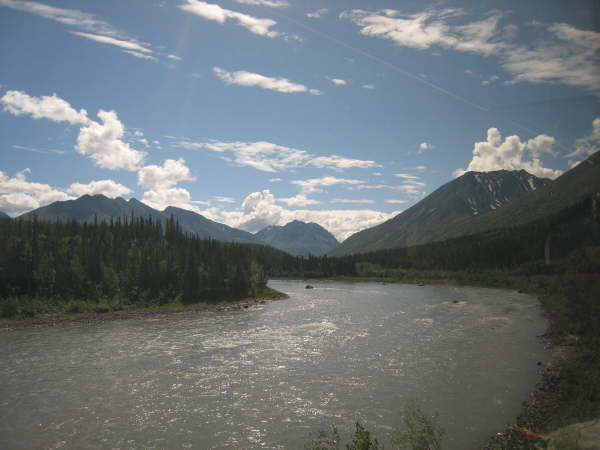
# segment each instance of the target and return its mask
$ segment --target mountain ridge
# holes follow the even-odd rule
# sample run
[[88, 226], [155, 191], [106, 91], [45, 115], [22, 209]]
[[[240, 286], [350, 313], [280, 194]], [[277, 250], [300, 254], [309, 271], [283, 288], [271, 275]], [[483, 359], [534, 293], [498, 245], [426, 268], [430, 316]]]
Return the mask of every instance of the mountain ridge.
[[444, 238], [445, 229], [451, 225], [502, 207], [514, 201], [529, 192], [550, 184], [551, 180], [539, 178], [523, 170], [515, 171], [500, 170], [488, 172], [468, 172], [444, 184], [428, 196], [411, 207], [380, 225], [358, 232], [346, 239], [339, 247], [328, 253], [331, 256], [340, 256], [354, 253], [423, 244]]
[[294, 220], [283, 226], [277, 226], [273, 225], [266, 227], [255, 233], [255, 236], [267, 244], [296, 256], [321, 256], [339, 245], [337, 239], [327, 230], [319, 224], [312, 222], [308, 223], [296, 220]]

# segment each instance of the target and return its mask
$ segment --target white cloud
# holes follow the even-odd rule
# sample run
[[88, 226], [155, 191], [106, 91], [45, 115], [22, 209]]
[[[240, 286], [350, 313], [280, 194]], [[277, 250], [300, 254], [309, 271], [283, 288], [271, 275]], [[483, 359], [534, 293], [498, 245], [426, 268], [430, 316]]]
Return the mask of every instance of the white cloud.
[[408, 202], [405, 200], [389, 199], [385, 201], [387, 202], [385, 203], [396, 204], [404, 204]]
[[372, 168], [383, 167], [374, 161], [345, 158], [335, 155], [318, 157], [309, 160], [308, 164], [318, 168], [327, 168], [340, 171], [351, 168]]
[[139, 59], [149, 60], [157, 62], [158, 60], [156, 57], [143, 53], [131, 50], [123, 50], [123, 52], [131, 55]]
[[321, 202], [313, 199], [309, 199], [306, 195], [302, 194], [295, 195], [297, 196], [286, 198], [278, 198], [277, 201], [285, 203], [289, 206], [294, 207], [298, 207], [321, 204]]
[[254, 5], [259, 6], [263, 6], [275, 8], [281, 8], [290, 6], [288, 2], [283, 0], [235, 0], [237, 3], [244, 4]]
[[120, 48], [139, 53], [151, 53], [153, 51], [134, 41], [123, 40], [108, 36], [93, 34], [89, 33], [72, 31], [71, 33], [78, 36], [101, 43], [116, 46]]
[[232, 84], [249, 87], [257, 86], [268, 90], [272, 90], [283, 93], [301, 93], [306, 92], [312, 95], [319, 95], [322, 93], [315, 89], [310, 89], [303, 85], [291, 82], [290, 80], [281, 77], [275, 78], [245, 71], [228, 72], [218, 67], [214, 67], [213, 70], [216, 76], [224, 82], [228, 84]]
[[87, 30], [99, 32], [105, 34], [118, 35], [121, 33], [107, 23], [94, 17], [94, 15], [77, 10], [59, 8], [32, 1], [10, 0], [0, 0], [0, 6], [4, 6], [30, 13], [70, 26], [78, 27]]
[[343, 86], [347, 85], [347, 81], [342, 79], [336, 78], [332, 78], [331, 81], [334, 85], [339, 86]]
[[172, 54], [167, 54], [167, 58], [176, 61], [181, 61], [184, 59], [176, 55]]
[[[398, 45], [423, 50], [429, 49], [436, 46], [462, 52], [468, 52], [499, 57], [502, 68], [513, 76], [506, 84], [523, 82], [536, 83], [561, 83], [586, 89], [600, 95], [600, 79], [597, 72], [598, 53], [600, 49], [600, 32], [579, 29], [572, 25], [563, 23], [544, 24], [537, 22], [530, 24], [535, 34], [531, 41], [533, 45], [524, 45], [513, 42], [519, 27], [512, 24], [499, 26], [503, 13], [492, 11], [481, 19], [459, 25], [455, 24], [457, 18], [465, 16], [466, 12], [460, 9], [431, 9], [415, 14], [404, 14], [390, 9], [381, 11], [350, 10], [342, 13], [340, 18], [349, 20], [359, 26], [361, 34], [389, 40]], [[496, 74], [481, 82], [487, 85], [500, 80]], [[471, 69], [466, 69], [466, 75], [474, 75]]]
[[306, 17], [311, 18], [317, 19], [322, 17], [324, 14], [328, 13], [328, 9], [326, 8], [321, 8], [313, 12], [306, 13]]
[[375, 202], [374, 200], [366, 199], [349, 199], [335, 198], [331, 200], [331, 203], [338, 203], [357, 204], [374, 204]]
[[243, 210], [239, 212], [223, 212], [222, 216], [228, 225], [240, 228], [253, 233], [269, 225], [284, 225], [294, 220], [298, 220], [306, 222], [316, 222], [331, 232], [337, 239], [342, 240], [359, 231], [379, 224], [397, 214], [399, 212], [386, 213], [370, 210], [288, 210], [276, 204], [276, 198], [268, 189], [260, 192], [254, 192], [247, 196], [242, 205]]
[[279, 182], [283, 181], [282, 178], [273, 178], [269, 179], [269, 181], [274, 183], [275, 182]]
[[93, 181], [87, 184], [77, 183], [71, 184], [68, 190], [79, 197], [83, 195], [96, 195], [101, 194], [111, 198], [121, 197], [132, 193], [132, 190], [121, 184], [115, 182], [112, 180], [108, 179], [104, 180]]
[[436, 147], [433, 146], [433, 145], [426, 142], [422, 142], [419, 146], [419, 151], [417, 152], [421, 153], [424, 151], [431, 150]]
[[498, 128], [489, 128], [486, 141], [474, 143], [473, 157], [466, 169], [457, 169], [453, 174], [458, 177], [468, 171], [476, 171], [485, 172], [499, 170], [519, 170], [523, 169], [530, 173], [539, 177], [553, 179], [561, 175], [563, 171], [543, 167], [540, 157], [542, 153], [552, 153], [552, 147], [555, 141], [552, 136], [540, 135], [523, 143], [518, 136], [512, 135], [503, 140]]
[[[198, 149], [204, 149], [223, 154], [222, 159], [239, 166], [245, 166], [268, 172], [274, 172], [310, 166], [341, 171], [352, 168], [376, 168], [382, 166], [374, 161], [346, 158], [336, 155], [316, 157], [306, 151], [263, 141], [255, 142], [225, 142], [213, 140], [206, 142], [198, 142], [184, 141], [174, 142], [174, 146], [191, 150]], [[277, 181], [281, 179], [272, 179]]]
[[137, 170], [146, 156], [145, 152], [138, 151], [132, 148], [122, 140], [124, 133], [124, 125], [119, 121], [116, 111], [108, 111], [100, 110], [97, 114], [103, 124], [91, 120], [90, 122], [81, 128], [77, 140], [76, 150], [80, 153], [91, 157], [100, 168], [112, 169]]
[[548, 32], [549, 38], [537, 40], [533, 47], [516, 46], [506, 53], [502, 66], [505, 70], [513, 75], [512, 83], [524, 82], [539, 83], [558, 82], [574, 86], [582, 87], [600, 94], [600, 80], [597, 69], [597, 60], [600, 49], [600, 33], [595, 31], [581, 30], [571, 25], [555, 23], [545, 26], [537, 25]]
[[481, 84], [485, 86], [488, 85], [489, 85], [499, 80], [500, 78], [499, 76], [495, 75], [491, 75], [490, 77], [484, 80], [482, 80]]
[[421, 177], [415, 175], [403, 173], [396, 173], [398, 174], [394, 174], [394, 176], [409, 180], [417, 180]]
[[223, 142], [211, 140], [213, 141], [197, 143], [186, 141], [182, 141], [174, 144], [179, 147], [189, 149], [207, 149], [219, 153], [224, 153], [223, 159], [239, 166], [246, 166], [267, 172], [272, 172], [301, 167], [310, 159], [310, 154], [304, 151], [267, 142], [262, 141], [258, 142]]
[[216, 4], [212, 4], [197, 0], [185, 0], [185, 4], [178, 7], [182, 10], [196, 15], [208, 20], [214, 21], [223, 24], [229, 19], [236, 21], [238, 25], [242, 26], [252, 33], [271, 38], [278, 37], [279, 33], [270, 29], [278, 23], [271, 19], [261, 19], [245, 14], [223, 8]]
[[231, 197], [221, 196], [217, 196], [214, 198], [217, 202], [224, 203], [235, 203], [235, 199]]
[[32, 1], [12, 0], [0, 0], [0, 6], [8, 7], [43, 17], [57, 22], [67, 26], [86, 31], [71, 31], [71, 33], [90, 40], [119, 47], [129, 54], [139, 58], [157, 61], [157, 58], [149, 55], [149, 53], [154, 53], [147, 45], [143, 45], [133, 38], [104, 21], [96, 18], [93, 14], [83, 12], [79, 10], [59, 8]]
[[193, 180], [189, 169], [184, 160], [180, 158], [179, 160], [167, 159], [163, 164], [163, 166], [149, 165], [142, 168], [138, 171], [138, 184], [147, 189], [157, 191], [170, 188], [183, 181]]
[[27, 181], [26, 174], [31, 172], [29, 169], [25, 169], [11, 178], [0, 170], [0, 210], [12, 216], [16, 216], [56, 201], [61, 201], [73, 199], [70, 195], [49, 185]]
[[[596, 117], [592, 123], [592, 130], [590, 134], [581, 138], [576, 141], [576, 145], [574, 151], [564, 156], [565, 158], [569, 158], [582, 156], [587, 157], [597, 152], [600, 148], [600, 117]], [[570, 160], [570, 166], [572, 167], [582, 161], [574, 162]]]
[[370, 90], [375, 89], [375, 85], [371, 84], [363, 84], [361, 87], [364, 89], [368, 89]]
[[349, 185], [358, 185], [362, 183], [362, 181], [353, 179], [348, 179], [338, 178], [330, 176], [326, 176], [321, 178], [316, 178], [304, 180], [295, 180], [291, 183], [299, 186], [302, 192], [306, 194], [314, 193], [319, 192], [323, 192], [322, 187], [327, 187], [340, 184]]
[[502, 48], [502, 44], [497, 41], [496, 36], [498, 29], [498, 23], [501, 18], [500, 13], [491, 13], [484, 19], [458, 26], [449, 25], [448, 20], [464, 14], [463, 10], [455, 9], [428, 10], [424, 12], [413, 14], [402, 14], [398, 11], [388, 9], [377, 12], [361, 10], [344, 11], [339, 18], [350, 20], [360, 27], [360, 33], [366, 36], [373, 36], [389, 40], [398, 45], [424, 50], [434, 46], [441, 46], [459, 51], [479, 53], [487, 56], [498, 53]]
[[166, 189], [151, 190], [144, 192], [142, 201], [149, 206], [155, 209], [162, 211], [168, 206], [172, 206], [192, 211], [199, 212], [198, 208], [191, 203], [191, 195], [186, 189], [180, 188], [164, 188]]
[[56, 122], [67, 122], [71, 124], [85, 124], [89, 121], [86, 111], [82, 109], [79, 111], [75, 110], [68, 102], [60, 98], [55, 93], [51, 96], [33, 97], [23, 92], [11, 90], [6, 92], [0, 100], [4, 107], [4, 110], [15, 115], [29, 115], [36, 119], [47, 119]]

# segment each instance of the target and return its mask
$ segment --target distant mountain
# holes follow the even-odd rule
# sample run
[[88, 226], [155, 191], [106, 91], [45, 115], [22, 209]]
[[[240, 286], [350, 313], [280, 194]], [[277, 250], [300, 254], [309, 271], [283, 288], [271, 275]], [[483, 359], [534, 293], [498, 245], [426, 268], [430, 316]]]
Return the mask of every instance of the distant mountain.
[[351, 236], [328, 255], [335, 256], [408, 246], [444, 239], [455, 224], [500, 208], [530, 192], [551, 184], [550, 180], [539, 178], [523, 170], [517, 171], [502, 170], [490, 172], [469, 172], [447, 183], [413, 206], [395, 217], [377, 226], [357, 233]]
[[169, 206], [161, 213], [168, 218], [172, 215], [176, 221], [180, 224], [183, 230], [189, 233], [197, 234], [200, 238], [209, 238], [221, 241], [262, 244], [263, 242], [258, 239], [251, 233], [234, 228], [228, 226], [208, 219], [201, 215], [191, 211]]
[[452, 237], [512, 226], [521, 225], [556, 214], [580, 201], [591, 194], [600, 193], [600, 151], [589, 157], [578, 165], [565, 173], [552, 182], [527, 194], [503, 207], [479, 216], [457, 222], [444, 230], [444, 237]]
[[296, 256], [321, 256], [339, 245], [339, 243], [331, 233], [321, 226], [315, 223], [307, 223], [299, 221], [293, 221], [283, 226], [269, 226], [256, 233], [255, 236], [262, 241], [267, 244]]
[[1, 211], [0, 212], [0, 219], [5, 218], [10, 218], [10, 216], [7, 216], [9, 215]]
[[99, 222], [108, 220], [112, 217], [128, 218], [135, 217], [151, 218], [164, 223], [172, 215], [181, 226], [184, 232], [195, 234], [203, 238], [209, 238], [225, 242], [261, 243], [254, 235], [210, 220], [199, 214], [178, 208], [170, 207], [161, 212], [150, 207], [134, 198], [127, 201], [121, 198], [111, 199], [103, 195], [85, 195], [75, 200], [59, 201], [24, 214], [20, 218], [31, 219], [35, 216], [42, 221], [56, 221], [65, 222], [73, 220], [92, 223], [96, 220]]

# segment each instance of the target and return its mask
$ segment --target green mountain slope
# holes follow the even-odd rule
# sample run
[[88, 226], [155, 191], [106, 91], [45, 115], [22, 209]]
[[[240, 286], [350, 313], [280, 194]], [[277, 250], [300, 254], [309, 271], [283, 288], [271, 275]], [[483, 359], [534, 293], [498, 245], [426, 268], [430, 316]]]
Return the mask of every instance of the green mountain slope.
[[299, 221], [293, 221], [283, 226], [271, 226], [264, 228], [255, 234], [256, 237], [267, 244], [296, 256], [321, 256], [339, 245], [338, 241], [331, 233], [321, 226], [315, 223], [307, 223]]
[[415, 245], [443, 239], [448, 228], [489, 211], [496, 210], [530, 192], [551, 184], [550, 180], [538, 178], [524, 171], [501, 171], [489, 172], [469, 172], [447, 183], [407, 210], [391, 219], [377, 226], [352, 235], [338, 247], [328, 254], [334, 256]]

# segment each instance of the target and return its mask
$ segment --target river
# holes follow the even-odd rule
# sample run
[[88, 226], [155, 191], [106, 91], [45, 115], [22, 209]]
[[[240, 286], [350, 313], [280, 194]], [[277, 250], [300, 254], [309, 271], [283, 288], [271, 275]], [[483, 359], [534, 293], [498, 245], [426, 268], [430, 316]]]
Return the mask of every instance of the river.
[[306, 281], [273, 281], [269, 285], [291, 296], [285, 300], [269, 302], [239, 311], [214, 311], [187, 317], [170, 315], [93, 324], [0, 331], [0, 449], [73, 448], [148, 448], [242, 448], [301, 449], [313, 433], [335, 423], [346, 437], [357, 419], [384, 441], [391, 430], [398, 425], [403, 404], [411, 399], [427, 412], [437, 411], [447, 433], [444, 449], [461, 450], [480, 447], [488, 437], [511, 423], [539, 377], [538, 361], [546, 362], [548, 355], [538, 337], [547, 327], [535, 298], [515, 292], [481, 288], [317, 281], [312, 289], [305, 289]]

